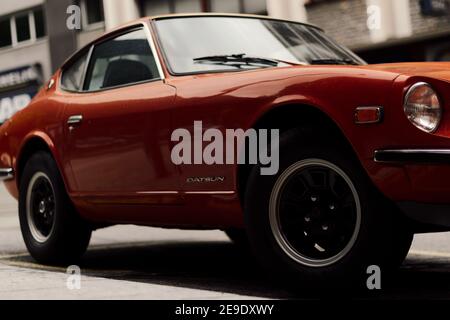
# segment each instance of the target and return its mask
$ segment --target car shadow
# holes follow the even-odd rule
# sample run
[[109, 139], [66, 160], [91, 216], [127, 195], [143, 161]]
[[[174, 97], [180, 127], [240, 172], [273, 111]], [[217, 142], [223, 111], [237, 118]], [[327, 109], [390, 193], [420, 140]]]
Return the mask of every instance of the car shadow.
[[[82, 269], [89, 269], [92, 275], [103, 276], [105, 271], [108, 278], [112, 278], [130, 281], [135, 281], [196, 289], [215, 291], [266, 298], [289, 298], [293, 297], [292, 293], [285, 289], [272, 278], [267, 276], [247, 250], [229, 242], [213, 242], [197, 241], [181, 242], [177, 241], [169, 242], [142, 243], [129, 246], [109, 247], [94, 247], [86, 254], [81, 265]], [[95, 270], [102, 270], [97, 275]]]
[[[373, 291], [365, 290], [354, 292], [326, 292], [288, 288], [262, 269], [246, 250], [228, 242], [182, 241], [150, 242], [129, 243], [100, 246], [91, 246], [80, 264], [83, 274], [104, 278], [206, 290], [273, 299], [312, 299], [334, 297], [360, 299], [450, 299], [450, 260], [430, 257], [410, 256], [388, 284], [382, 282], [382, 290]], [[28, 262], [29, 267], [38, 266], [28, 255], [20, 255], [9, 259]]]

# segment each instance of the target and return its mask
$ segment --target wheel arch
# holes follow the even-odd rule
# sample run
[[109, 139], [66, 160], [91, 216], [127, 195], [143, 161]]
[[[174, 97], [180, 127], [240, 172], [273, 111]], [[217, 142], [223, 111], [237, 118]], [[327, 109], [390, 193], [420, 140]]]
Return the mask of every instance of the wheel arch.
[[37, 152], [42, 151], [48, 152], [53, 158], [57, 164], [57, 168], [61, 174], [64, 181], [64, 175], [62, 170], [57, 152], [54, 144], [52, 139], [46, 134], [42, 132], [33, 132], [28, 135], [25, 139], [19, 150], [18, 155], [16, 161], [16, 178], [17, 188], [19, 189], [21, 177], [25, 166], [28, 160], [31, 156]]
[[[285, 132], [294, 129], [301, 129], [305, 128], [313, 130], [315, 136], [324, 138], [331, 137], [335, 140], [339, 141], [345, 148], [349, 152], [358, 159], [357, 155], [353, 149], [351, 144], [341, 128], [332, 118], [332, 117], [320, 108], [311, 104], [303, 102], [287, 102], [272, 108], [262, 114], [254, 123], [251, 128], [258, 130], [261, 129], [280, 129], [280, 136]], [[238, 194], [242, 205], [244, 200], [247, 182], [253, 165], [242, 164], [237, 166], [236, 178]]]

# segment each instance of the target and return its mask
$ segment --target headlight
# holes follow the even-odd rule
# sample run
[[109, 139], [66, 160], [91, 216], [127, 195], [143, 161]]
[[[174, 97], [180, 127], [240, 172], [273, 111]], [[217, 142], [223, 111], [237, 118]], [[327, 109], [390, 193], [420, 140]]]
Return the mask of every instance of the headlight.
[[416, 127], [426, 132], [431, 133], [436, 131], [441, 121], [442, 115], [442, 108], [437, 93], [429, 84], [422, 82], [413, 85], [407, 92], [404, 105], [404, 110], [407, 117]]

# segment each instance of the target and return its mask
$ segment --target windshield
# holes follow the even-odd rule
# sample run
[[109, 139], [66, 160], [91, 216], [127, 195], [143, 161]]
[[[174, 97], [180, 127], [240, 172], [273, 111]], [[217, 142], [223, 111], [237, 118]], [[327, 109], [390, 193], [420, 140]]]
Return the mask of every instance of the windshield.
[[[160, 19], [155, 22], [160, 43], [172, 74], [182, 74], [247, 69], [265, 67], [275, 67], [268, 65], [259, 65], [252, 63], [241, 64], [237, 69], [235, 63], [230, 63], [225, 59], [218, 61], [217, 56], [228, 56], [235, 57], [240, 55], [277, 60], [279, 67], [290, 63], [297, 64], [365, 64], [362, 60], [349, 50], [338, 45], [317, 28], [297, 23], [273, 20], [241, 17], [225, 17], [213, 16], [211, 17], [187, 17]], [[207, 57], [213, 57], [212, 61]]]

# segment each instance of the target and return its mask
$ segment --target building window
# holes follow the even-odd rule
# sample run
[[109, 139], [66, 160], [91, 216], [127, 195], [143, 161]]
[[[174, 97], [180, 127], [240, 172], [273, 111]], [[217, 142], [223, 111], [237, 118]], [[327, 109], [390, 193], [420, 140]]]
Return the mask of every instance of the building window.
[[33, 15], [34, 13], [34, 18], [36, 33], [36, 38], [41, 38], [45, 36], [46, 34], [45, 22], [44, 15], [42, 8], [40, 8], [35, 10], [34, 9]]
[[102, 0], [81, 0], [80, 4], [82, 15], [82, 19], [83, 29], [87, 30], [100, 28], [104, 26], [104, 19], [103, 4]]
[[101, 0], [91, 0], [86, 2], [87, 16], [87, 20], [88, 24], [93, 24], [98, 23], [103, 21], [103, 11], [102, 4]]
[[450, 11], [450, 2], [447, 0], [420, 0], [419, 3], [421, 10], [422, 15], [426, 16], [437, 17], [443, 17], [448, 15]]
[[15, 46], [25, 43], [33, 43], [38, 39], [46, 36], [45, 21], [42, 7], [25, 12], [21, 12], [7, 17], [0, 17], [0, 48]]
[[12, 44], [11, 30], [11, 26], [10, 19], [2, 19], [4, 20], [0, 20], [0, 48], [5, 47], [11, 46]]
[[141, 9], [146, 16], [150, 16], [173, 13], [193, 13], [207, 11], [222, 13], [248, 13], [265, 14], [267, 13], [266, 0], [140, 0]]
[[31, 38], [30, 23], [29, 14], [23, 14], [25, 15], [16, 16], [15, 19], [15, 26], [17, 37], [17, 42], [22, 42], [30, 40]]
[[208, 7], [209, 0], [141, 0], [140, 4], [145, 16], [153, 16], [166, 14], [173, 13], [192, 13], [201, 12]]

